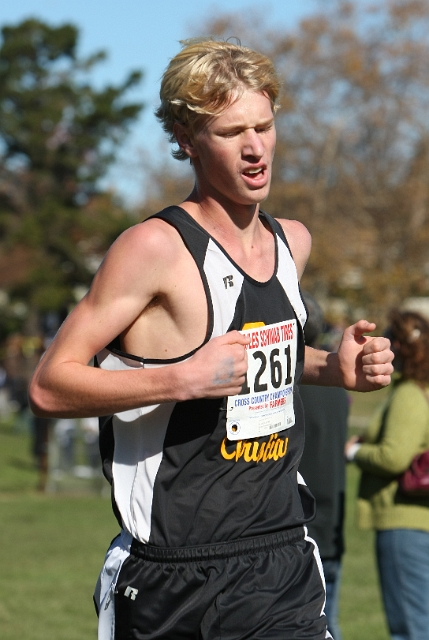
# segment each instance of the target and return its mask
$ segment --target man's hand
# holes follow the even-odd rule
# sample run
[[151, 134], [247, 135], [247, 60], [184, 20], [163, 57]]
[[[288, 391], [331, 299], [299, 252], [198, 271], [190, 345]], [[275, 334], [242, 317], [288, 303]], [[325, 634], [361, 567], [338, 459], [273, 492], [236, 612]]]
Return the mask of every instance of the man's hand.
[[365, 320], [361, 320], [345, 330], [337, 353], [339, 368], [342, 376], [344, 388], [357, 391], [369, 391], [379, 389], [386, 386], [390, 383], [390, 375], [393, 371], [392, 363], [394, 355], [390, 348], [390, 342], [387, 338], [364, 336], [363, 333], [375, 331], [376, 325]]
[[213, 339], [200, 349], [188, 360], [182, 364], [184, 390], [187, 395], [186, 399], [190, 399], [206, 397], [211, 398], [240, 394], [248, 367], [246, 346], [250, 343], [250, 338], [236, 331], [232, 331]]

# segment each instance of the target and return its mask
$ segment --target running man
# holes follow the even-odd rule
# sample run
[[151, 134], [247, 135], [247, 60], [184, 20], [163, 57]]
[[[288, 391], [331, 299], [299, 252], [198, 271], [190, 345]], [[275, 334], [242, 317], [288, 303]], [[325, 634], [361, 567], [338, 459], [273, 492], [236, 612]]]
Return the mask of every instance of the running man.
[[[275, 220], [260, 210], [260, 203], [268, 196], [276, 138], [274, 117], [280, 84], [269, 58], [233, 43], [190, 40], [171, 61], [163, 77], [157, 115], [175, 148], [174, 157], [191, 162], [196, 177], [193, 192], [178, 206], [172, 206], [124, 232], [111, 247], [88, 293], [70, 314], [36, 370], [30, 388], [31, 407], [38, 416], [102, 416], [100, 440], [104, 472], [112, 484], [113, 507], [122, 531], [109, 548], [94, 597], [99, 614], [99, 640], [321, 639], [327, 637], [323, 581], [317, 551], [304, 526], [314, 516], [314, 501], [297, 471], [303, 447], [304, 427], [297, 382], [331, 385], [368, 392], [389, 384], [392, 356], [387, 339], [363, 336], [376, 326], [363, 320], [346, 329], [338, 353], [330, 354], [304, 347], [303, 333], [306, 315], [298, 283], [310, 254], [311, 239], [306, 227], [294, 220]], [[87, 365], [95, 358], [97, 368]]]

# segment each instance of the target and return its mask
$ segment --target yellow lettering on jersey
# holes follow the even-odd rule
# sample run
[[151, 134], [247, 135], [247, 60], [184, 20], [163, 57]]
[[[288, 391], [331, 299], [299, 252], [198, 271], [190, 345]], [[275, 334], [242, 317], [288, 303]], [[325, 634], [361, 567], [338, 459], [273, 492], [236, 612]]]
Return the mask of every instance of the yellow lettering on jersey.
[[257, 328], [265, 326], [265, 323], [261, 321], [260, 322], [256, 322], [246, 323], [243, 325], [242, 330], [254, 329]]
[[227, 460], [234, 460], [236, 463], [241, 457], [246, 463], [255, 462], [265, 462], [268, 460], [274, 460], [276, 461], [285, 456], [288, 448], [288, 437], [283, 439], [278, 437], [278, 433], [270, 434], [269, 441], [260, 443], [256, 440], [250, 441], [236, 441], [234, 450], [229, 453], [226, 447], [227, 443], [226, 436], [222, 441], [220, 450], [223, 458]]

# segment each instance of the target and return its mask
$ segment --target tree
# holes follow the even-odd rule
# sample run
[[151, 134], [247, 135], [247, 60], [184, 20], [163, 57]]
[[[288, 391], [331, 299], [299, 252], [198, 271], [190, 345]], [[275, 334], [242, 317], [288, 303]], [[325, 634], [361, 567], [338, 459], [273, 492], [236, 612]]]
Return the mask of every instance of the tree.
[[[105, 52], [98, 52], [86, 59], [77, 56], [78, 29], [69, 23], [54, 28], [32, 18], [15, 26], [3, 26], [0, 53], [0, 265], [1, 269], [0, 284], [7, 293], [10, 304], [5, 306], [0, 329], [0, 338], [12, 330], [19, 329], [23, 323], [44, 313], [63, 309], [75, 301], [76, 290], [88, 286], [96, 265], [111, 242], [130, 222], [130, 215], [112, 194], [100, 191], [99, 182], [115, 159], [116, 151], [139, 114], [143, 105], [126, 102], [125, 93], [140, 81], [142, 73], [134, 71], [118, 86], [110, 85], [98, 91], [87, 79], [94, 66], [105, 58]], [[12, 310], [21, 304], [21, 318]]]
[[288, 184], [291, 174], [299, 175], [300, 186], [305, 190], [306, 210], [304, 220], [315, 235], [315, 250], [306, 281], [313, 290], [322, 278], [330, 294], [343, 296], [354, 306], [383, 321], [388, 308], [401, 303], [406, 296], [428, 292], [428, 283], [422, 275], [429, 258], [427, 247], [428, 230], [428, 123], [425, 113], [429, 97], [429, 41], [428, 37], [429, 7], [427, 3], [403, 0], [380, 3], [376, 8], [343, 2], [337, 3], [329, 15], [319, 16], [303, 22], [293, 47], [293, 62], [289, 59], [287, 83], [293, 90], [292, 107], [279, 118], [280, 141], [285, 151], [278, 168], [278, 178]]
[[144, 198], [136, 208], [136, 212], [140, 220], [144, 220], [150, 216], [168, 206], [182, 202], [192, 191], [194, 184], [194, 176], [190, 163], [174, 161], [168, 154], [170, 149], [165, 145], [160, 145], [158, 153], [153, 157], [143, 152], [139, 165], [139, 174], [144, 180], [143, 190]]
[[283, 80], [283, 97], [277, 119], [278, 142], [271, 195], [264, 207], [274, 216], [300, 219], [307, 225], [313, 236], [313, 251], [302, 285], [320, 299], [339, 297], [348, 303], [351, 315], [365, 313], [383, 324], [389, 307], [400, 304], [407, 295], [429, 295], [429, 120], [426, 115], [429, 99], [429, 5], [426, 0], [383, 0], [376, 4], [334, 0], [304, 20], [289, 34], [283, 29], [268, 28], [262, 13], [216, 15], [203, 25], [199, 32], [226, 38], [238, 36], [244, 45], [264, 50], [273, 60]]

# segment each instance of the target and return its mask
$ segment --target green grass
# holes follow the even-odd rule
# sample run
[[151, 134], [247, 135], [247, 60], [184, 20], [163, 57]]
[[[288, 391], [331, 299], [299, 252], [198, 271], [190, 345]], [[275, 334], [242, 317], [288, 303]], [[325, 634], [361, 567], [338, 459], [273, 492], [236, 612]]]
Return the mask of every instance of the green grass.
[[36, 489], [38, 478], [30, 453], [30, 439], [28, 434], [3, 424], [0, 428], [0, 635], [2, 640], [84, 640], [96, 637], [97, 622], [92, 599], [93, 590], [109, 542], [119, 531], [108, 499], [97, 494], [71, 485], [73, 493], [39, 494]]
[[366, 638], [373, 640], [388, 640], [389, 636], [386, 625], [378, 585], [374, 552], [374, 533], [370, 531], [358, 531], [356, 524], [356, 498], [359, 479], [359, 473], [355, 465], [349, 465], [347, 471], [347, 496], [345, 533], [346, 547], [346, 552], [343, 557], [343, 570], [340, 600], [340, 624], [344, 640], [359, 640]]
[[[73, 485], [56, 493], [41, 494], [36, 491], [37, 473], [31, 460], [29, 437], [24, 429], [16, 430], [11, 424], [0, 424], [0, 636], [2, 640], [88, 640], [96, 637], [96, 618], [92, 602], [92, 593], [108, 544], [119, 530], [111, 510], [109, 499]], [[372, 532], [357, 531], [355, 519], [356, 492], [359, 475], [355, 467], [351, 464], [348, 469], [346, 539], [340, 607], [340, 622], [344, 640], [388, 640], [375, 569]], [[351, 425], [359, 429], [386, 392], [377, 392], [372, 394], [353, 394]]]
[[93, 497], [61, 498], [25, 494], [19, 497], [15, 494], [0, 498], [0, 509], [2, 525], [0, 536], [1, 577], [0, 582], [0, 624], [2, 640], [80, 640], [96, 637], [96, 618], [91, 599], [92, 593], [108, 542], [117, 531], [107, 500]]
[[[347, 470], [346, 516], [345, 527], [346, 552], [343, 558], [343, 568], [339, 611], [340, 625], [343, 635], [343, 640], [360, 640], [365, 637], [374, 640], [388, 640], [390, 636], [387, 629], [378, 583], [374, 552], [374, 532], [357, 530], [356, 503], [360, 473], [354, 464], [348, 464]], [[385, 400], [388, 389], [378, 391], [369, 393], [350, 393], [351, 402], [350, 409], [350, 433], [362, 433], [372, 413]]]

